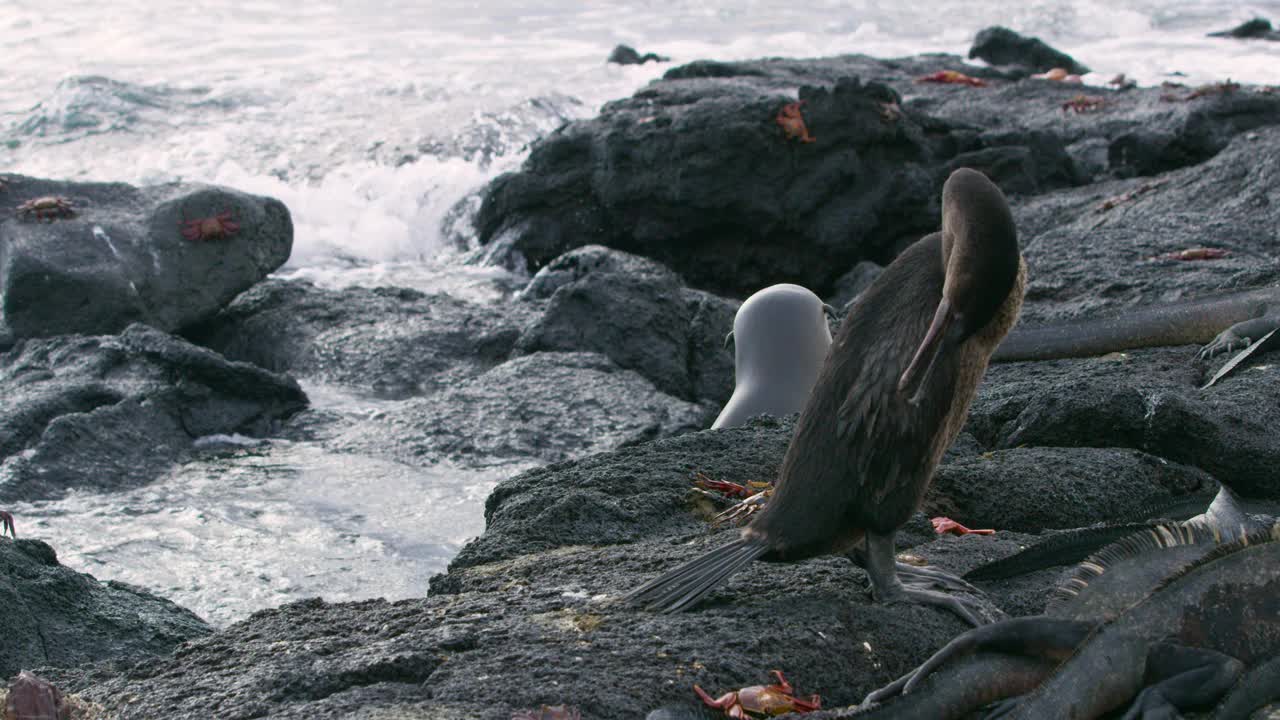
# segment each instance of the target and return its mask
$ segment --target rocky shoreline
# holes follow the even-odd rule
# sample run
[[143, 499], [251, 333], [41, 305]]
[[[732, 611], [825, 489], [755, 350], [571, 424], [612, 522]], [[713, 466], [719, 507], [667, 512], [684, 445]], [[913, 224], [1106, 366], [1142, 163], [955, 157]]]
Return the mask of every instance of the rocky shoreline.
[[[584, 718], [699, 717], [692, 683], [716, 693], [766, 682], [775, 667], [828, 708], [844, 708], [921, 661], [965, 627], [956, 617], [930, 607], [871, 604], [862, 571], [843, 558], [752, 567], [687, 615], [655, 616], [618, 603], [621, 594], [734, 532], [710, 527], [706, 502], [691, 489], [692, 473], [738, 482], [772, 479], [784, 453], [794, 419], [761, 417], [740, 428], [704, 431], [733, 390], [732, 357], [721, 346], [741, 297], [772, 282], [800, 282], [842, 308], [879, 264], [938, 223], [938, 187], [954, 167], [981, 168], [1008, 193], [1031, 275], [1022, 320], [1042, 323], [1280, 282], [1280, 91], [1262, 86], [1099, 88], [1038, 79], [1039, 62], [982, 68], [948, 55], [694, 62], [538, 142], [523, 168], [492, 183], [477, 219], [485, 258], [531, 272], [529, 285], [494, 306], [400, 288], [330, 290], [266, 276], [287, 259], [293, 231], [283, 204], [222, 189], [170, 187], [155, 191], [9, 177], [0, 202], [16, 205], [50, 194], [74, 199], [75, 217], [0, 220], [0, 384], [9, 399], [0, 418], [0, 505], [88, 488], [103, 491], [144, 484], [189, 456], [198, 439], [221, 434], [311, 438], [336, 451], [364, 452], [412, 465], [506, 457], [549, 463], [501, 482], [485, 503], [486, 528], [416, 600], [288, 603], [216, 632], [185, 610], [138, 589], [101, 584], [59, 566], [48, 544], [0, 539], [0, 601], [6, 629], [0, 672], [35, 669], [112, 718], [501, 718], [544, 705], [576, 706]], [[1081, 359], [992, 365], [959, 440], [945, 458], [924, 508], [901, 533], [901, 549], [955, 573], [1013, 554], [1048, 532], [1134, 518], [1162, 498], [1211, 495], [1221, 481], [1258, 500], [1279, 502], [1280, 387], [1266, 356], [1204, 391], [1198, 388], [1219, 363], [1197, 359], [1195, 347], [1170, 347]], [[294, 377], [323, 381], [395, 402], [394, 410], [355, 425], [310, 408]], [[1038, 613], [1063, 569], [979, 584], [994, 616]], [[994, 536], [936, 537], [926, 517], [942, 513]], [[789, 136], [775, 114], [798, 97], [811, 144]], [[188, 239], [185, 222], [227, 212], [239, 227]], [[951, 70], [983, 83], [940, 84], [918, 80]], [[92, 324], [64, 324], [101, 293]], [[41, 593], [62, 583], [69, 597], [38, 610]], [[1183, 261], [1177, 252], [1205, 247], [1226, 252]], [[70, 269], [47, 282], [43, 267]]]

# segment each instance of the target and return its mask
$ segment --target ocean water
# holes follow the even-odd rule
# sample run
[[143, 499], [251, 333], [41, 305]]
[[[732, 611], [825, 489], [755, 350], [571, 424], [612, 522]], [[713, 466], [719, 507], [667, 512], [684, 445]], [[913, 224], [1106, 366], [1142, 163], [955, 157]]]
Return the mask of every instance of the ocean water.
[[[810, 57], [855, 52], [891, 57], [930, 50], [965, 54], [977, 29], [998, 23], [1041, 38], [1090, 65], [1101, 82], [1120, 71], [1146, 85], [1171, 79], [1190, 84], [1225, 80], [1276, 84], [1280, 44], [1204, 37], [1257, 15], [1280, 21], [1280, 0], [1241, 2], [1213, 0], [1028, 0], [1013, 10], [997, 0], [807, 0], [597, 0], [586, 4], [557, 0], [319, 0], [301, 4], [270, 0], [59, 0], [0, 0], [0, 173], [148, 184], [176, 180], [217, 183], [281, 198], [295, 222], [295, 251], [280, 275], [305, 278], [329, 287], [393, 284], [493, 301], [505, 271], [460, 264], [459, 254], [475, 244], [471, 221], [486, 181], [521, 164], [530, 143], [569, 120], [593, 115], [604, 102], [628, 95], [675, 64], [701, 58]], [[332, 600], [420, 595], [466, 539], [481, 532], [483, 498], [496, 482], [529, 465], [412, 468], [374, 457], [335, 455], [304, 443], [221, 443], [205, 459], [180, 468], [148, 488], [117, 495], [76, 494], [56, 502], [14, 506], [22, 533], [49, 540], [73, 568], [150, 587], [221, 625], [285, 601], [318, 594]], [[376, 411], [375, 401], [308, 384], [315, 406], [350, 416]], [[622, 67], [604, 61], [617, 42], [671, 57], [672, 63]]]

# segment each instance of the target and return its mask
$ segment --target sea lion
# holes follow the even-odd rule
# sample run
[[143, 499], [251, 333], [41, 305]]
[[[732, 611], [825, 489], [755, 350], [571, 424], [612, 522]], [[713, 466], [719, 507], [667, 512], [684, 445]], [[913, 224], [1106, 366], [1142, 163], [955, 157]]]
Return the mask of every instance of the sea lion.
[[735, 356], [735, 388], [733, 394], [711, 427], [715, 429], [741, 426], [752, 416], [767, 413], [778, 417], [801, 411], [819, 374], [831, 343], [831, 337], [826, 317], [830, 308], [808, 289], [794, 284], [777, 284], [756, 292], [744, 301], [735, 315], [732, 334]]
[[686, 563], [628, 594], [629, 600], [669, 613], [690, 607], [735, 572], [756, 559], [790, 561], [851, 550], [865, 538], [865, 562], [875, 597], [881, 601], [906, 599], [944, 606], [974, 624], [981, 624], [973, 602], [926, 586], [964, 587], [963, 581], [935, 570], [899, 577], [893, 535], [918, 507], [940, 459], [961, 428], [992, 353], [1015, 322], [1022, 303], [1026, 274], [1011, 212], [1001, 191], [981, 173], [963, 168], [952, 172], [942, 191], [942, 229], [906, 248], [859, 298], [841, 326], [818, 379], [797, 422], [772, 499], [742, 531], [740, 538]]

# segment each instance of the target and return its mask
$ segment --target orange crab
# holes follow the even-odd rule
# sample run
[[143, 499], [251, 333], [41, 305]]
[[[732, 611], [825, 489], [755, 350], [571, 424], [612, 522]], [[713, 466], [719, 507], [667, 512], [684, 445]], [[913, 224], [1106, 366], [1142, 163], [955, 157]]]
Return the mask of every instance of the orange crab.
[[713, 699], [697, 685], [693, 686], [694, 691], [706, 706], [723, 711], [731, 718], [743, 719], [753, 717], [771, 717], [793, 712], [802, 713], [822, 709], [819, 695], [811, 695], [807, 699], [798, 697], [793, 694], [793, 688], [778, 669], [769, 671], [777, 680], [776, 684], [746, 687], [734, 692], [728, 692], [718, 698]]
[[797, 139], [804, 143], [812, 143], [817, 139], [810, 135], [801, 112], [801, 108], [806, 101], [799, 101], [784, 105], [776, 115], [775, 122], [783, 128], [786, 139]]
[[972, 77], [960, 72], [952, 70], [942, 70], [923, 76], [917, 77], [915, 81], [919, 83], [963, 84], [975, 87], [986, 87], [989, 83], [979, 78]]
[[1082, 94], [1077, 94], [1069, 100], [1063, 103], [1061, 107], [1063, 112], [1070, 110], [1078, 114], [1081, 113], [1091, 112], [1099, 110], [1106, 106], [1107, 102], [1104, 98], [1097, 96], [1090, 96]]
[[1080, 75], [1071, 73], [1066, 69], [1059, 67], [1055, 67], [1046, 72], [1031, 75], [1031, 79], [1040, 79], [1069, 84], [1084, 84]]
[[61, 196], [43, 196], [32, 199], [21, 204], [16, 209], [16, 215], [22, 219], [28, 219], [34, 217], [36, 221], [43, 220], [53, 221], [58, 218], [67, 218], [76, 216], [75, 209], [71, 201]]
[[234, 220], [232, 214], [227, 210], [216, 215], [199, 219], [179, 222], [182, 234], [188, 241], [207, 241], [226, 238], [235, 233], [241, 228]]

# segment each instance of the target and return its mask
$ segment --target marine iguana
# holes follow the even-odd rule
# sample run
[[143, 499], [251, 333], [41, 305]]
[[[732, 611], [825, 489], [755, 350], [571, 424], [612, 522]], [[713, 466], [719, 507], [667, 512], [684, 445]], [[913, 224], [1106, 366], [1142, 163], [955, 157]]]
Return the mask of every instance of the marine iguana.
[[1201, 358], [1246, 347], [1280, 326], [1280, 285], [1166, 304], [1130, 310], [1120, 315], [1029, 327], [1020, 325], [1013, 329], [994, 353], [992, 362], [1084, 357], [1135, 348], [1202, 343]]
[[1146, 505], [1138, 511], [1097, 526], [1076, 529], [1054, 535], [1013, 555], [981, 565], [967, 572], [962, 578], [971, 581], [988, 581], [1009, 578], [1051, 567], [1075, 563], [1104, 547], [1136, 532], [1173, 521], [1184, 521], [1203, 524], [1211, 523], [1227, 534], [1240, 535], [1262, 527], [1247, 512], [1273, 512], [1278, 508], [1274, 503], [1256, 502], [1242, 499], [1224, 485], [1213, 495], [1199, 493], [1168, 498]]
[[[1005, 718], [1097, 718], [1128, 705], [1124, 718], [1175, 717], [1174, 709], [1209, 706], [1227, 694], [1218, 717], [1238, 718], [1280, 696], [1280, 685], [1262, 683], [1280, 675], [1280, 521], [1279, 522], [1234, 542], [1220, 543], [1211, 525], [1169, 524], [1127, 538], [1082, 562], [1058, 590], [1062, 599], [1049, 607], [1044, 615], [1007, 620], [962, 634], [912, 672], [868, 696], [863, 705], [883, 702], [900, 693], [909, 693], [934, 671], [954, 662], [977, 663], [1000, 671], [999, 655], [1062, 662], [1053, 671], [1029, 664], [1009, 666], [1010, 677], [992, 677], [990, 683], [1008, 696], [1033, 687], [1025, 696], [1004, 702], [997, 711]], [[993, 699], [993, 692], [977, 693], [954, 682], [972, 683], [972, 671], [951, 670], [951, 675], [929, 685], [928, 692], [953, 701], [946, 706], [909, 697], [851, 717], [866, 718], [958, 718]], [[1246, 667], [1254, 668], [1240, 682]]]

